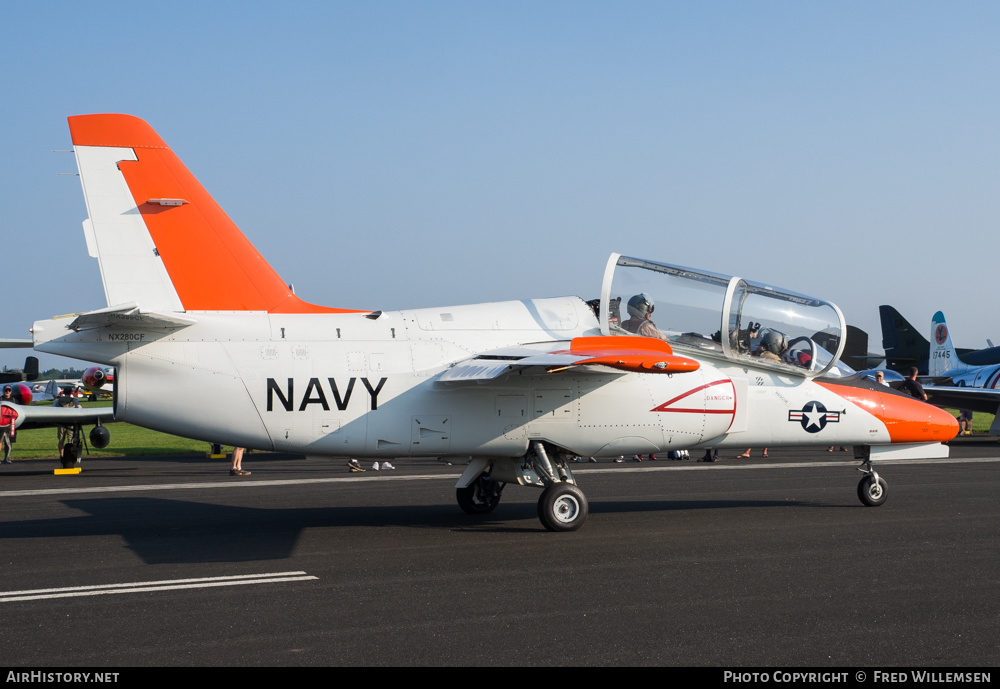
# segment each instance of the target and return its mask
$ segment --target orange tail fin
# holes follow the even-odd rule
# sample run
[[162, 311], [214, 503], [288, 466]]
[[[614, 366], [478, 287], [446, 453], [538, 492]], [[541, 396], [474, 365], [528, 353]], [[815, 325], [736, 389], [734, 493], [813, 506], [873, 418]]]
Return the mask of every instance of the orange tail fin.
[[275, 313], [351, 312], [308, 304], [296, 296], [150, 126], [141, 119], [121, 114], [99, 114], [68, 117], [89, 215], [85, 228], [91, 254], [99, 259], [109, 306], [132, 302], [151, 310], [248, 310]]

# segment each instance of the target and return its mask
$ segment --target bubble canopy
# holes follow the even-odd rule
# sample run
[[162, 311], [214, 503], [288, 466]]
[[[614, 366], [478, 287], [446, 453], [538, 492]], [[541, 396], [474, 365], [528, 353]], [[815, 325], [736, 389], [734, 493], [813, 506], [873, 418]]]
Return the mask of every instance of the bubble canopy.
[[673, 347], [807, 377], [819, 376], [836, 367], [844, 346], [845, 323], [841, 310], [832, 303], [738, 277], [612, 254], [607, 264], [601, 293], [600, 318], [603, 335], [656, 337], [665, 340]]

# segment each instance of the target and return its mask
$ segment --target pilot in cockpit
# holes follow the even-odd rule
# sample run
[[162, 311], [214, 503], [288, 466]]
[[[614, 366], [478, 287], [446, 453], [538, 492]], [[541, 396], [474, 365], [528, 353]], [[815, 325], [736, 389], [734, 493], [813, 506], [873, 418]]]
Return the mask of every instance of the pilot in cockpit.
[[765, 361], [775, 362], [780, 363], [782, 360], [781, 356], [786, 348], [786, 338], [781, 332], [774, 330], [766, 329], [761, 336], [758, 345], [757, 349], [754, 353], [755, 356]]
[[622, 327], [629, 332], [642, 336], [666, 340], [667, 338], [655, 325], [650, 319], [654, 306], [652, 299], [643, 292], [630, 298], [627, 304], [627, 311], [630, 318], [622, 323]]

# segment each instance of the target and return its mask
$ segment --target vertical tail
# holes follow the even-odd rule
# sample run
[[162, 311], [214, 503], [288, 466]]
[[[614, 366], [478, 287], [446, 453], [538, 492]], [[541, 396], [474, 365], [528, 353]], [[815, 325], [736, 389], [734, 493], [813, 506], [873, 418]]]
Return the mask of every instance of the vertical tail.
[[916, 366], [921, 374], [926, 374], [928, 369], [929, 342], [893, 307], [882, 304], [879, 308], [883, 339], [882, 346], [885, 351], [887, 367], [891, 370], [906, 373], [910, 367]]
[[23, 370], [26, 381], [34, 381], [38, 378], [39, 372], [39, 362], [36, 356], [27, 356], [25, 362], [24, 368]]
[[141, 119], [121, 114], [96, 114], [68, 118], [89, 217], [84, 226], [89, 253], [98, 258], [109, 307], [135, 302], [143, 309], [169, 311], [212, 310], [250, 310], [277, 313], [344, 312], [314, 305], [299, 300], [151, 127]]
[[956, 351], [953, 345], [949, 330], [942, 311], [938, 311], [933, 316], [931, 326], [931, 334], [930, 353], [928, 373], [931, 376], [943, 376], [947, 372], [966, 367], [959, 359]]

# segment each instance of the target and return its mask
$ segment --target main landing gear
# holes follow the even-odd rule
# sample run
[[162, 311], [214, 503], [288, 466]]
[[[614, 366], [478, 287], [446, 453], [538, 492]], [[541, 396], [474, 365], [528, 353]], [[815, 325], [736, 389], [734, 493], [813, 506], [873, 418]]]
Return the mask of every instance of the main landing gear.
[[561, 482], [552, 484], [543, 491], [537, 505], [538, 517], [545, 528], [551, 531], [572, 531], [578, 529], [586, 518], [589, 512], [589, 506], [585, 495], [575, 484]]
[[[60, 455], [59, 461], [64, 469], [74, 468], [81, 458], [84, 451], [87, 447], [82, 424], [77, 423], [58, 427], [59, 431]], [[110, 432], [98, 422], [89, 434], [90, 444], [97, 449], [104, 449], [110, 442]]]
[[887, 483], [873, 469], [870, 457], [867, 457], [857, 469], [865, 474], [859, 483], [857, 489], [858, 496], [860, 500], [864, 505], [873, 507], [882, 505], [887, 498]]
[[456, 496], [459, 506], [468, 514], [485, 514], [491, 512], [499, 503], [503, 488], [509, 483], [536, 486], [543, 489], [537, 505], [538, 517], [544, 527], [553, 532], [573, 531], [581, 527], [589, 512], [588, 502], [583, 492], [577, 487], [564, 455], [557, 451], [551, 453], [541, 441], [534, 441], [530, 451], [522, 458], [500, 459], [474, 458], [456, 485]]
[[74, 467], [81, 457], [84, 443], [82, 428], [81, 424], [73, 424], [59, 427], [58, 433], [60, 448], [60, 456], [59, 460], [63, 469], [69, 469]]
[[487, 470], [466, 487], [456, 488], [456, 495], [458, 503], [462, 510], [469, 514], [485, 514], [491, 512], [499, 504], [502, 491], [506, 484], [491, 479], [491, 472]]

